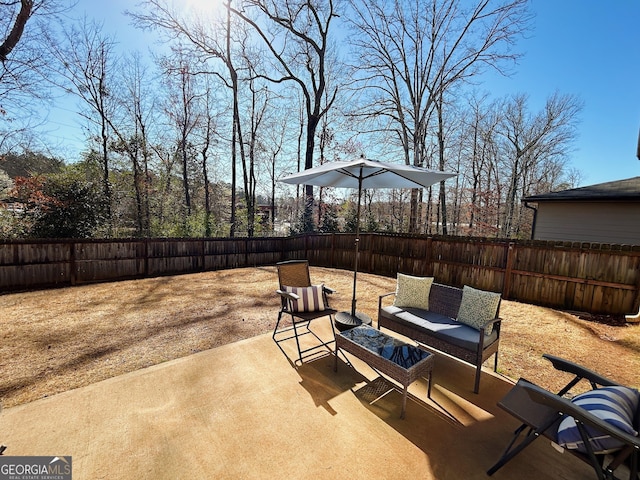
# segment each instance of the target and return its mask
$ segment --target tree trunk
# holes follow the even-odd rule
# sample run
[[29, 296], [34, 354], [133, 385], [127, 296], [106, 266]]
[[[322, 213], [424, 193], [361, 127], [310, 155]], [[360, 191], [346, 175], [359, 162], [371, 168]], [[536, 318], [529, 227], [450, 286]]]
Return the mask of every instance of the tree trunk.
[[[439, 167], [440, 171], [445, 171], [445, 143], [444, 130], [443, 107], [443, 101], [442, 90], [440, 90], [440, 95], [436, 105], [438, 124], [437, 136], [438, 144], [438, 153]], [[440, 215], [442, 223], [442, 235], [448, 235], [446, 197], [445, 182], [441, 180], [439, 191]]]
[[0, 62], [4, 63], [8, 58], [8, 56], [18, 43], [24, 31], [27, 22], [31, 15], [34, 2], [31, 0], [21, 0], [21, 7], [11, 30], [2, 44], [0, 44]]
[[[305, 162], [305, 170], [313, 167], [313, 157], [315, 146], [315, 134], [319, 120], [318, 116], [311, 114], [308, 118], [306, 137]], [[314, 230], [313, 213], [314, 202], [313, 187], [312, 185], [305, 185], [305, 199], [303, 217], [303, 226], [306, 233]]]
[[101, 121], [101, 146], [102, 150], [101, 155], [102, 161], [103, 177], [102, 181], [103, 185], [103, 190], [106, 201], [106, 214], [108, 226], [108, 232], [111, 233], [112, 223], [112, 205], [111, 207], [112, 195], [109, 179], [109, 171], [108, 144], [107, 122], [103, 114], [102, 116]]

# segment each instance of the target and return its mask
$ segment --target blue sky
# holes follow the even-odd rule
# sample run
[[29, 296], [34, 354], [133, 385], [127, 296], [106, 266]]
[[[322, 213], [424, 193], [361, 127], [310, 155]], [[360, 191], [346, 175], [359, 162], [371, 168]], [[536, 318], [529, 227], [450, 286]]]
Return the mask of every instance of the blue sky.
[[532, 0], [531, 4], [534, 15], [534, 29], [527, 39], [520, 40], [518, 47], [526, 54], [517, 67], [517, 73], [509, 78], [491, 77], [491, 81], [484, 86], [494, 95], [524, 92], [529, 94], [531, 108], [537, 111], [543, 107], [547, 97], [556, 91], [578, 96], [584, 104], [578, 129], [579, 134], [570, 164], [583, 173], [581, 186], [640, 176], [640, 162], [635, 155], [640, 127], [640, 0]]
[[[520, 40], [516, 47], [525, 54], [515, 69], [516, 73], [508, 78], [490, 74], [482, 87], [496, 97], [513, 93], [528, 93], [530, 100], [530, 107], [534, 112], [542, 108], [548, 96], [556, 92], [576, 95], [584, 104], [578, 128], [578, 136], [569, 165], [583, 172], [580, 186], [640, 176], [640, 161], [636, 157], [636, 149], [640, 127], [640, 0], [531, 0], [531, 9], [534, 16], [534, 28], [527, 38]], [[130, 24], [130, 19], [121, 14], [125, 9], [134, 9], [138, 1], [118, 0], [99, 2], [92, 0], [79, 0], [76, 11], [79, 17], [85, 8], [88, 16], [104, 21], [105, 32], [116, 34], [119, 41], [128, 46], [137, 44], [150, 37], [134, 31]], [[75, 124], [71, 111], [75, 108], [71, 105], [66, 109], [52, 114], [52, 120], [57, 121], [58, 137], [82, 140], [80, 128], [70, 129]], [[201, 0], [200, 3], [218, 2], [222, 0]], [[139, 50], [145, 50], [144, 45], [138, 45]]]

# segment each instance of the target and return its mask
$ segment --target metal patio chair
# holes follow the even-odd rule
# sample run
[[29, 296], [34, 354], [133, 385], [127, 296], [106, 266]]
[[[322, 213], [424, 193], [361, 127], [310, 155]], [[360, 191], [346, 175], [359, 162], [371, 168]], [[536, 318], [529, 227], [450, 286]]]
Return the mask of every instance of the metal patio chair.
[[[313, 354], [312, 352], [321, 348], [326, 348], [329, 352], [333, 352], [329, 345], [335, 342], [335, 333], [333, 317], [337, 311], [329, 306], [328, 294], [334, 293], [334, 290], [323, 285], [312, 285], [310, 277], [308, 260], [293, 260], [277, 263], [279, 286], [277, 291], [281, 299], [281, 306], [272, 337], [276, 343], [295, 338], [299, 359], [302, 364], [303, 359]], [[325, 341], [309, 328], [311, 321], [329, 317], [333, 339]], [[306, 335], [312, 335], [318, 343], [306, 348], [301, 348], [300, 337]], [[283, 317], [289, 317], [291, 324], [280, 328]]]

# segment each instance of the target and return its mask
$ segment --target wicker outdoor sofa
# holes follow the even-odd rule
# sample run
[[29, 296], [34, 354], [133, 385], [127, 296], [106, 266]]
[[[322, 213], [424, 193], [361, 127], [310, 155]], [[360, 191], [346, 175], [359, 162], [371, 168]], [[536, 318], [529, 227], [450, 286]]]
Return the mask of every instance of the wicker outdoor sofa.
[[[474, 392], [478, 394], [480, 381], [482, 364], [495, 354], [494, 370], [497, 371], [501, 321], [499, 317], [500, 294], [478, 290], [466, 286], [462, 288], [433, 283], [433, 279], [414, 277], [399, 274], [397, 291], [379, 296], [378, 329], [384, 327], [430, 347], [472, 364], [476, 369]], [[417, 288], [425, 289], [425, 281], [429, 286], [422, 301], [418, 298], [421, 294], [415, 294]], [[407, 283], [414, 284], [404, 293], [400, 292]], [[423, 287], [416, 287], [417, 282], [423, 282]], [[392, 295], [394, 299], [393, 305], [388, 303]]]

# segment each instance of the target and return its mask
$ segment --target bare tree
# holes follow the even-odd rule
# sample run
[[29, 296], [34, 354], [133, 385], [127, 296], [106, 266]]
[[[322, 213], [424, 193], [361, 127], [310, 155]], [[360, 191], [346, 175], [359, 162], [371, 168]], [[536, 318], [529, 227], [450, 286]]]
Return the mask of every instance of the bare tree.
[[286, 138], [286, 134], [288, 123], [288, 117], [285, 115], [280, 115], [278, 119], [274, 121], [267, 133], [268, 137], [266, 142], [267, 154], [266, 161], [270, 185], [269, 195], [270, 205], [270, 228], [273, 233], [275, 228], [276, 208], [276, 185], [277, 177], [276, 168], [278, 159], [283, 149]]
[[47, 51], [58, 43], [50, 43], [51, 33], [57, 23], [57, 15], [62, 9], [59, 0], [0, 0], [0, 152], [17, 148], [34, 148], [29, 146], [36, 143], [42, 143], [35, 131], [42, 123], [47, 101], [50, 97], [48, 74], [51, 59]]
[[[259, 16], [252, 18], [243, 11], [232, 9], [234, 13], [248, 23], [261, 38], [271, 54], [280, 73], [277, 77], [269, 73], [261, 74], [265, 78], [276, 83], [291, 81], [298, 85], [303, 95], [306, 120], [305, 169], [312, 168], [315, 148], [315, 137], [319, 122], [331, 107], [336, 97], [337, 88], [333, 88], [326, 100], [325, 95], [327, 84], [326, 62], [328, 57], [329, 33], [332, 21], [336, 16], [333, 0], [313, 2], [301, 2], [293, 0], [248, 0], [244, 3], [248, 10], [257, 11]], [[304, 230], [311, 230], [313, 226], [313, 187], [308, 184], [305, 188], [305, 205], [302, 224]]]
[[[368, 99], [360, 113], [370, 117], [381, 116], [389, 119], [403, 150], [406, 164], [443, 168], [445, 161], [443, 144], [439, 141], [438, 165], [429, 165], [429, 158], [423, 157], [429, 142], [429, 127], [435, 107], [442, 111], [447, 92], [487, 68], [501, 69], [504, 61], [518, 58], [510, 49], [513, 40], [527, 28], [529, 18], [526, 8], [527, 0], [496, 1], [480, 0], [471, 3], [458, 0], [374, 0], [362, 3], [352, 0], [351, 5], [354, 15], [352, 22], [355, 32], [352, 40], [359, 84], [368, 87]], [[410, 231], [417, 231], [418, 210], [417, 205], [418, 193], [413, 191], [410, 225]], [[441, 208], [444, 215], [444, 196], [441, 196]]]
[[[328, 95], [335, 95], [333, 102], [335, 106], [326, 112], [320, 120], [316, 134], [320, 160], [320, 165], [332, 160], [340, 160], [351, 157], [355, 158], [363, 153], [360, 147], [355, 150], [352, 141], [353, 129], [345, 114], [351, 99], [345, 97], [346, 89], [341, 89], [335, 93], [330, 89], [325, 89], [325, 105], [331, 101]], [[325, 195], [330, 202], [333, 197], [331, 193], [333, 187], [320, 187], [318, 194], [318, 224], [324, 226], [326, 230], [335, 220], [336, 213], [332, 207], [323, 203]], [[349, 81], [348, 72], [344, 70], [344, 63], [332, 60], [327, 66], [327, 82], [331, 85], [346, 85]], [[326, 220], [322, 217], [326, 215], [330, 216]]]
[[528, 97], [523, 94], [516, 95], [507, 101], [503, 108], [502, 120], [498, 132], [504, 140], [503, 171], [508, 172], [508, 177], [505, 182], [507, 186], [503, 218], [501, 224], [501, 232], [503, 236], [509, 237], [518, 233], [519, 225], [519, 199], [530, 194], [531, 184], [538, 184], [537, 179], [541, 178], [544, 170], [548, 170], [552, 164], [565, 161], [576, 135], [576, 122], [583, 105], [575, 96], [556, 93], [549, 97], [544, 108], [534, 116], [528, 113]]
[[[271, 99], [267, 88], [257, 86], [255, 79], [251, 78], [248, 80], [250, 93], [250, 116], [248, 138], [248, 166], [243, 162], [243, 173], [245, 188], [245, 201], [247, 208], [247, 233], [249, 237], [253, 237], [255, 229], [256, 199], [256, 187], [257, 183], [256, 179], [255, 168], [261, 147], [262, 142], [260, 137], [260, 133], [265, 122], [266, 114]], [[255, 67], [250, 64], [250, 72]]]
[[239, 149], [241, 162], [245, 163], [244, 144], [239, 109], [239, 87], [238, 72], [232, 57], [232, 50], [233, 44], [232, 31], [235, 27], [232, 22], [230, 0], [226, 3], [227, 13], [226, 20], [220, 23], [218, 18], [212, 24], [209, 19], [185, 18], [175, 9], [170, 7], [165, 0], [146, 0], [142, 5], [147, 8], [145, 13], [128, 13], [133, 17], [135, 25], [142, 28], [159, 28], [165, 33], [170, 41], [181, 40], [192, 47], [191, 54], [198, 59], [203, 67], [212, 59], [220, 60], [226, 69], [226, 75], [215, 70], [206, 69], [200, 72], [215, 75], [232, 91], [233, 101], [233, 112], [231, 142], [231, 205], [230, 236], [234, 237], [237, 225], [236, 214], [236, 166]]
[[192, 213], [192, 194], [191, 177], [195, 167], [194, 163], [195, 131], [201, 120], [200, 100], [203, 94], [199, 89], [194, 71], [194, 66], [188, 53], [179, 46], [176, 46], [173, 56], [162, 58], [161, 64], [166, 76], [168, 91], [167, 103], [165, 111], [175, 132], [175, 155], [180, 163], [181, 177], [183, 192], [183, 203], [185, 211], [185, 229], [187, 219]]
[[233, 99], [232, 142], [232, 199], [230, 236], [233, 237], [235, 233], [237, 220], [236, 205], [236, 183], [237, 175], [236, 171], [237, 159], [237, 147], [239, 146], [242, 163], [246, 171], [246, 166], [242, 128], [240, 120], [239, 105], [239, 92], [238, 73], [235, 65], [232, 59], [232, 46], [231, 31], [232, 27], [231, 16], [231, 0], [227, 0], [226, 9], [227, 13], [225, 25], [225, 46], [224, 50], [215, 48], [213, 52], [214, 56], [223, 60], [227, 68], [229, 75], [229, 81], [226, 85], [231, 88]]
[[199, 130], [201, 139], [200, 142], [200, 148], [201, 168], [204, 186], [205, 200], [205, 229], [204, 233], [208, 238], [212, 233], [211, 223], [212, 211], [211, 187], [209, 171], [209, 162], [211, 147], [215, 141], [214, 136], [217, 130], [217, 126], [216, 115], [214, 109], [214, 89], [207, 76], [205, 78], [204, 93], [202, 105], [203, 110], [202, 119]]
[[[494, 192], [494, 181], [497, 177], [498, 140], [496, 131], [501, 118], [496, 103], [488, 103], [485, 97], [481, 98], [473, 97], [469, 101], [463, 140], [467, 162], [459, 167], [459, 172], [464, 173], [464, 181], [470, 195], [460, 202], [466, 206], [468, 218], [468, 231], [481, 236], [492, 236], [488, 233], [496, 234], [497, 230], [489, 232], [490, 225], [496, 226], [499, 222], [496, 215], [492, 221], [490, 217], [490, 211], [495, 210], [496, 198]], [[494, 201], [490, 201], [493, 196]]]
[[74, 26], [64, 31], [65, 44], [60, 49], [52, 49], [60, 68], [59, 72], [64, 82], [61, 86], [82, 100], [81, 116], [97, 131], [94, 137], [100, 146], [100, 154], [102, 170], [102, 189], [108, 204], [106, 217], [111, 220], [111, 208], [112, 194], [109, 178], [110, 171], [109, 156], [109, 142], [111, 138], [110, 122], [115, 108], [115, 102], [111, 95], [117, 60], [114, 53], [114, 39], [102, 33], [102, 25], [84, 20], [78, 27]]
[[139, 236], [149, 236], [151, 223], [150, 200], [150, 190], [151, 184], [150, 165], [152, 154], [150, 135], [150, 126], [156, 119], [154, 113], [156, 109], [155, 98], [151, 93], [152, 84], [146, 69], [139, 54], [135, 52], [123, 62], [120, 83], [123, 87], [118, 96], [120, 115], [116, 120], [109, 119], [110, 126], [117, 139], [112, 145], [112, 149], [123, 154], [129, 159], [133, 173], [133, 186], [136, 208], [136, 229]]

